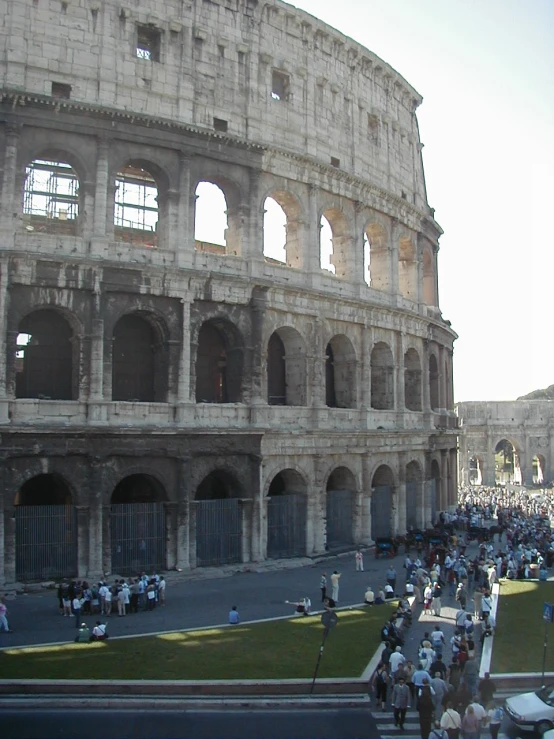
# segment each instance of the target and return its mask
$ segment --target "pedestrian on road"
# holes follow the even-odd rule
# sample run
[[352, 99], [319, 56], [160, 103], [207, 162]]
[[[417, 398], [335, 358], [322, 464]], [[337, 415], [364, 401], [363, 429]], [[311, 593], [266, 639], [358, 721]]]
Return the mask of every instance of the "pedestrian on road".
[[392, 588], [392, 592], [394, 596], [396, 588], [396, 582], [397, 574], [395, 569], [393, 565], [391, 564], [388, 569], [386, 573], [386, 581]]
[[360, 571], [363, 572], [364, 570], [363, 558], [363, 554], [359, 548], [355, 553], [355, 557], [356, 571]]
[[326, 573], [321, 574], [320, 582], [321, 598], [321, 602], [324, 602], [326, 598], [327, 584], [327, 578]]
[[429, 735], [431, 730], [433, 720], [434, 704], [429, 680], [425, 678], [417, 699], [417, 709], [419, 716], [421, 739], [429, 739]]
[[232, 608], [229, 613], [229, 624], [234, 625], [238, 624], [240, 621], [239, 613], [238, 613], [236, 605], [233, 605]]
[[474, 711], [473, 706], [469, 705], [462, 721], [462, 731], [464, 739], [479, 739], [480, 722], [477, 718]]
[[461, 727], [461, 716], [454, 708], [452, 701], [448, 701], [444, 712], [442, 715], [440, 722], [441, 727], [447, 731], [449, 739], [459, 739]]
[[371, 682], [371, 689], [375, 691], [375, 695], [376, 705], [380, 703], [383, 712], [386, 710], [387, 688], [389, 677], [386, 667], [382, 662], [378, 666]]
[[5, 599], [3, 596], [0, 600], [0, 631], [6, 632], [10, 632], [10, 630], [7, 618], [8, 610], [5, 604]]
[[76, 619], [76, 628], [79, 629], [81, 625], [81, 603], [79, 598], [76, 594], [72, 602], [73, 613]]
[[468, 657], [463, 672], [463, 680], [471, 697], [477, 693], [477, 685], [479, 669], [479, 664], [475, 657]]
[[491, 678], [489, 672], [486, 672], [483, 678], [479, 683], [478, 687], [478, 691], [481, 699], [482, 704], [486, 706], [493, 701], [494, 695], [496, 691], [496, 686], [494, 682]]
[[332, 600], [336, 603], [339, 599], [339, 582], [341, 575], [336, 569], [331, 576], [332, 594]]
[[440, 617], [441, 613], [441, 602], [442, 590], [438, 582], [436, 582], [433, 589], [432, 601], [432, 605], [433, 611], [435, 616]]
[[496, 706], [494, 700], [489, 704], [489, 708], [487, 715], [488, 724], [491, 736], [491, 739], [497, 739], [500, 728], [504, 715], [504, 711], [502, 707]]
[[403, 677], [399, 677], [398, 682], [393, 689], [391, 702], [393, 706], [395, 726], [399, 727], [403, 731], [404, 727], [406, 712], [410, 707], [411, 697], [410, 691]]

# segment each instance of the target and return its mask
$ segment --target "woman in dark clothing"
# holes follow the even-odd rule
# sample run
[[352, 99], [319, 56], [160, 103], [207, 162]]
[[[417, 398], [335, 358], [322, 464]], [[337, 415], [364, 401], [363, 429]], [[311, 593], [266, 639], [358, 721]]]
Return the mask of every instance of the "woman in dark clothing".
[[432, 726], [433, 720], [434, 704], [429, 682], [425, 677], [422, 688], [420, 688], [416, 706], [419, 716], [420, 730], [422, 739], [428, 739]]

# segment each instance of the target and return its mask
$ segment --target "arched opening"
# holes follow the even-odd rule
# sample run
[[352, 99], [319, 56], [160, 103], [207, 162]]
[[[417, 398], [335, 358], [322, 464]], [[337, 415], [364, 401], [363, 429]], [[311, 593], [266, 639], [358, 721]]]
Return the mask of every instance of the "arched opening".
[[337, 467], [329, 477], [326, 490], [326, 545], [328, 549], [338, 548], [348, 546], [353, 543], [353, 520], [356, 490], [356, 482], [353, 474], [347, 467]]
[[422, 411], [421, 365], [418, 352], [411, 347], [404, 355], [404, 377], [405, 405], [406, 409], [413, 411]]
[[393, 534], [393, 523], [392, 519], [393, 513], [394, 476], [392, 470], [386, 465], [382, 465], [377, 468], [374, 474], [371, 485], [372, 489], [371, 508], [371, 537], [375, 541], [381, 538], [390, 538]]
[[354, 350], [351, 342], [345, 335], [337, 335], [331, 339], [326, 348], [326, 403], [327, 407], [348, 408], [356, 408], [356, 387], [357, 383], [356, 372], [356, 360]]
[[495, 484], [522, 484], [522, 477], [519, 456], [515, 446], [512, 442], [506, 439], [501, 439], [495, 447]]
[[346, 220], [342, 211], [336, 208], [329, 208], [322, 215], [320, 219], [320, 262], [321, 268], [334, 274], [338, 277], [345, 278], [348, 274], [349, 256], [348, 252], [350, 244]]
[[402, 296], [407, 299], [413, 301], [417, 301], [417, 276], [417, 263], [415, 257], [415, 250], [411, 240], [407, 237], [401, 237], [398, 244], [399, 276], [399, 290]]
[[78, 354], [78, 346], [74, 340], [72, 329], [67, 321], [57, 311], [45, 309], [33, 312], [25, 317], [19, 324], [16, 355], [16, 398], [34, 398], [52, 400], [71, 400], [77, 398], [77, 384], [73, 379], [74, 352]]
[[157, 331], [145, 316], [137, 313], [123, 316], [115, 325], [113, 335], [112, 382], [112, 400], [132, 402], [166, 402], [168, 377], [168, 361], [166, 348]]
[[430, 496], [430, 507], [431, 523], [434, 524], [437, 522], [438, 514], [441, 510], [441, 477], [440, 466], [437, 460], [432, 460], [431, 463]]
[[152, 476], [145, 474], [132, 474], [121, 480], [114, 489], [111, 498], [110, 521], [112, 571], [122, 575], [137, 575], [145, 572], [150, 574], [166, 569], [166, 528], [164, 504], [166, 493], [161, 483]]
[[479, 457], [474, 455], [469, 458], [468, 463], [468, 481], [470, 485], [483, 485], [482, 468], [482, 463]]
[[56, 474], [40, 474], [26, 481], [15, 496], [15, 523], [16, 577], [18, 581], [43, 580], [75, 576], [77, 571], [77, 531], [75, 510], [70, 489], [62, 477]]
[[406, 530], [419, 528], [423, 522], [422, 510], [423, 506], [422, 471], [420, 465], [415, 461], [411, 461], [406, 467]]
[[31, 232], [46, 233], [61, 235], [77, 235], [79, 226], [80, 200], [80, 186], [77, 174], [70, 164], [65, 161], [52, 158], [35, 159], [26, 167], [23, 210], [23, 222], [26, 230]]
[[300, 406], [306, 404], [306, 360], [304, 343], [302, 338], [296, 330], [289, 327], [282, 327], [272, 334], [268, 342], [267, 361], [268, 401], [269, 405], [295, 405]]
[[203, 323], [199, 331], [196, 364], [196, 403], [233, 403], [240, 402], [241, 394], [244, 352], [238, 333], [233, 325], [223, 320], [212, 320]]
[[116, 239], [130, 244], [152, 248], [159, 246], [159, 222], [165, 213], [166, 205], [166, 199], [159, 190], [157, 182], [151, 172], [144, 168], [141, 162], [130, 162], [117, 172], [115, 183], [114, 234]]
[[385, 231], [380, 224], [372, 223], [367, 226], [364, 233], [364, 274], [365, 280], [369, 286], [373, 289], [381, 291], [390, 291], [390, 258]]
[[274, 191], [264, 200], [263, 235], [263, 250], [264, 256], [268, 262], [276, 262], [295, 268], [302, 268], [301, 219], [300, 207], [296, 197], [285, 191]]
[[216, 254], [227, 254], [238, 253], [233, 249], [233, 245], [228, 242], [230, 236], [229, 227], [227, 200], [223, 191], [217, 184], [206, 181], [200, 181], [196, 187], [195, 220], [195, 249], [199, 251]]
[[383, 342], [378, 342], [374, 347], [371, 354], [371, 408], [378, 410], [389, 410], [394, 409], [394, 365], [392, 352], [387, 344]]
[[280, 471], [271, 481], [268, 492], [267, 521], [267, 558], [274, 558], [302, 556], [306, 554], [306, 525], [307, 491], [306, 482], [299, 473], [291, 469]]
[[535, 454], [532, 459], [532, 475], [533, 483], [539, 485], [543, 485], [545, 481], [545, 458], [541, 455]]
[[242, 561], [242, 510], [239, 498], [241, 490], [236, 480], [224, 470], [215, 470], [208, 474], [196, 489], [196, 566], [217, 566]]
[[434, 260], [430, 252], [427, 248], [423, 254], [423, 298], [426, 305], [431, 306], [435, 306], [436, 302], [435, 297], [435, 279]]
[[435, 411], [439, 409], [439, 375], [437, 359], [434, 354], [431, 354], [429, 358], [429, 378], [430, 400], [431, 410]]

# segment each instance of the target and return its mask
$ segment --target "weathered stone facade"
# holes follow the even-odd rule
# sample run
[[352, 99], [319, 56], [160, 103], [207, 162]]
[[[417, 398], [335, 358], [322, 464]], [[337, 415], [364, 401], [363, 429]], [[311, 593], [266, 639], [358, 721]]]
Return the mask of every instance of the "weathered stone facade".
[[[481, 484], [494, 486], [497, 475], [495, 475], [495, 451], [500, 442], [507, 441], [512, 445], [517, 461], [516, 467], [517, 481], [525, 485], [532, 485], [537, 480], [537, 461], [543, 482], [551, 482], [554, 478], [554, 401], [538, 400], [519, 400], [498, 402], [463, 402], [456, 405], [460, 428], [459, 480], [466, 485], [470, 482], [470, 460], [474, 461], [472, 469], [478, 470]], [[532, 467], [535, 458], [535, 471]]]
[[[437, 281], [438, 226], [427, 203], [415, 110], [422, 99], [396, 71], [366, 49], [304, 12], [279, 1], [229, 0], [126, 4], [80, 0], [0, 0], [2, 45], [0, 107], [0, 428], [1, 434], [0, 583], [18, 578], [17, 504], [74, 505], [77, 513], [76, 574], [90, 578], [112, 568], [116, 544], [110, 528], [111, 505], [149, 499], [164, 505], [166, 533], [164, 567], [197, 567], [198, 517], [205, 500], [239, 499], [240, 560], [247, 561], [285, 554], [322, 552], [328, 544], [369, 543], [373, 537], [428, 524], [436, 511], [455, 505], [457, 482], [457, 437], [452, 388], [453, 331], [439, 311]], [[195, 193], [198, 182], [215, 182], [226, 195], [228, 224], [225, 247], [195, 242]], [[153, 233], [117, 219], [124, 182], [156, 191], [157, 225]], [[286, 261], [264, 257], [264, 202], [271, 195], [287, 215]], [[321, 216], [331, 224], [334, 274], [320, 268]], [[282, 495], [300, 500], [300, 525], [287, 508], [279, 525], [274, 501]], [[49, 175], [48, 193], [29, 184], [34, 168]], [[268, 543], [272, 526], [285, 544]], [[47, 202], [44, 213], [33, 207], [32, 198]], [[364, 263], [364, 237], [370, 248], [369, 266]]]

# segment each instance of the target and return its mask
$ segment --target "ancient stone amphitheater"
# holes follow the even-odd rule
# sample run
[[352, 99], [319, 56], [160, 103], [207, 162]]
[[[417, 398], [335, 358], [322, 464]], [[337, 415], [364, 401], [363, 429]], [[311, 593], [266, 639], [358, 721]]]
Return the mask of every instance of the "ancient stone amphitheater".
[[[167, 0], [161, 4], [139, 0], [0, 0], [3, 23], [0, 33], [0, 458], [0, 583], [66, 576], [93, 578], [105, 572], [199, 567], [314, 554], [361, 544], [426, 524], [456, 501], [456, 433], [452, 389], [452, 348], [455, 335], [438, 306], [437, 258], [440, 229], [427, 202], [416, 111], [422, 97], [388, 63], [319, 20], [278, 0]], [[195, 224], [201, 188], [208, 182], [225, 198], [226, 236], [218, 244], [200, 238]], [[267, 225], [270, 205], [287, 223], [279, 233]]]

